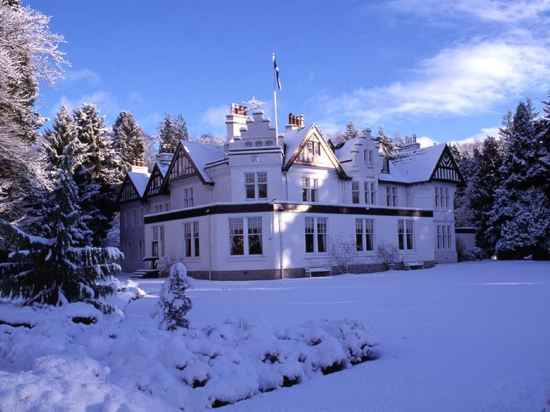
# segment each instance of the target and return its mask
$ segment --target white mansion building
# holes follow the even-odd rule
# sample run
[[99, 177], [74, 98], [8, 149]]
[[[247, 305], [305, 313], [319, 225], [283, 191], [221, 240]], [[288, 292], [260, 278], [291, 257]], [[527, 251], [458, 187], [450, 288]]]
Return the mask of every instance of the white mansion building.
[[144, 167], [134, 167], [125, 180], [119, 196], [121, 215], [121, 248], [125, 254], [124, 271], [134, 271], [145, 266], [143, 259], [151, 256], [183, 261], [193, 277], [219, 280], [283, 278], [300, 276], [323, 269], [337, 271], [343, 259], [349, 271], [362, 272], [381, 270], [383, 262], [381, 249], [392, 252], [399, 262], [432, 265], [437, 262], [456, 261], [453, 201], [456, 187], [462, 180], [450, 151], [445, 144], [422, 149], [414, 140], [399, 146], [391, 158], [385, 157], [379, 143], [370, 134], [348, 140], [336, 147], [327, 141], [316, 124], [304, 126], [303, 116], [290, 116], [284, 132], [278, 137], [261, 110], [255, 110], [250, 117], [246, 106], [232, 104], [226, 119], [227, 140], [224, 146], [182, 141], [174, 154], [161, 154], [150, 174]]

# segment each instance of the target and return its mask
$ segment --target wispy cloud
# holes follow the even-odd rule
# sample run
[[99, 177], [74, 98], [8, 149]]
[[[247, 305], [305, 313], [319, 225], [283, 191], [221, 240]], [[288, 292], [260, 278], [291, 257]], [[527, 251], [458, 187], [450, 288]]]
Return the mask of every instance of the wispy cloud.
[[387, 3], [391, 8], [398, 12], [407, 13], [413, 13], [428, 16], [443, 16], [441, 15], [456, 17], [462, 15], [476, 18], [484, 21], [502, 23], [515, 23], [544, 17], [550, 10], [550, 0], [438, 0], [393, 0]]
[[95, 105], [99, 110], [102, 115], [106, 116], [109, 121], [113, 120], [122, 110], [118, 100], [112, 93], [104, 90], [99, 90], [75, 99], [72, 99], [66, 96], [62, 96], [56, 105], [55, 104], [51, 111], [49, 116], [53, 118], [61, 106], [65, 106], [69, 109], [72, 110], [85, 103]]
[[65, 81], [82, 82], [86, 82], [92, 85], [96, 85], [101, 82], [101, 78], [98, 73], [88, 68], [76, 70], [70, 70], [65, 73]]
[[441, 50], [434, 56], [420, 62], [409, 79], [374, 88], [362, 88], [337, 96], [325, 96], [319, 99], [319, 104], [329, 118], [334, 122], [338, 119], [350, 119], [365, 124], [370, 124], [390, 116], [441, 115], [464, 115], [487, 111], [497, 103], [531, 89], [548, 87], [550, 76], [550, 55], [546, 41], [534, 39], [523, 33], [494, 39], [474, 40]]

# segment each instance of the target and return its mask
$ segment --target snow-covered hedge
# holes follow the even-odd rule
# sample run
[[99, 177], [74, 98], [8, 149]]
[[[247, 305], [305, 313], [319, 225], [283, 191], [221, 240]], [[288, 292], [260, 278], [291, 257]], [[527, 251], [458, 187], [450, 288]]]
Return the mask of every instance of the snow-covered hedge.
[[[110, 410], [178, 410], [181, 406], [186, 410], [198, 410], [226, 405], [268, 391], [297, 384], [318, 376], [338, 371], [369, 359], [373, 353], [363, 324], [352, 321], [321, 320], [279, 330], [253, 325], [241, 320], [230, 320], [218, 325], [198, 325], [170, 332], [158, 328], [158, 319], [151, 316], [137, 317], [120, 314], [106, 315], [86, 305], [78, 304], [44, 310], [14, 309], [13, 305], [0, 303], [0, 313], [14, 321], [33, 323], [31, 328], [0, 325], [0, 410], [56, 410], [71, 405], [72, 410], [83, 410], [92, 405]], [[97, 317], [97, 323], [87, 325], [70, 321], [77, 314]], [[137, 292], [129, 285], [124, 299], [131, 299]], [[141, 299], [130, 305], [145, 305], [148, 299]]]

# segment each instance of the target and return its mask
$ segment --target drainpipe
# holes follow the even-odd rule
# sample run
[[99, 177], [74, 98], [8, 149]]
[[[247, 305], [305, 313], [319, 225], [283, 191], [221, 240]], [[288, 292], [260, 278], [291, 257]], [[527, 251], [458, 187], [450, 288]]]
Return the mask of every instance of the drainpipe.
[[276, 210], [278, 221], [279, 242], [279, 257], [280, 263], [279, 261], [280, 267], [280, 278], [282, 279], [284, 278], [283, 267], [283, 242], [282, 238], [281, 221], [281, 210]]

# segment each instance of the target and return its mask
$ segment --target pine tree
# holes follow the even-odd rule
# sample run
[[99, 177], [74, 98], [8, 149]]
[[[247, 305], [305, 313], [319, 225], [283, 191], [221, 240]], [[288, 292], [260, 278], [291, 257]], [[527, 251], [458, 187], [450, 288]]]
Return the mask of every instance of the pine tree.
[[61, 36], [51, 33], [48, 26], [49, 18], [27, 7], [22, 7], [18, 0], [1, 0], [0, 5], [0, 190], [0, 217], [11, 221], [23, 218], [41, 196], [45, 189], [39, 161], [29, 144], [36, 140], [36, 130], [42, 123], [33, 106], [38, 91], [37, 86], [39, 80], [54, 81], [61, 73], [61, 67], [64, 63], [63, 53], [59, 49], [59, 43], [63, 41]]
[[343, 137], [345, 141], [356, 138], [360, 135], [358, 131], [355, 127], [353, 123], [354, 122], [349, 122], [346, 126], [346, 128], [343, 134]]
[[144, 157], [145, 149], [144, 133], [137, 123], [131, 112], [121, 112], [114, 123], [112, 132], [114, 149], [121, 161], [121, 172], [124, 176], [130, 170], [132, 165], [142, 165], [146, 162]]
[[50, 199], [50, 205], [44, 224], [51, 229], [48, 237], [31, 236], [14, 225], [0, 219], [0, 234], [6, 241], [12, 250], [8, 262], [0, 264], [0, 295], [25, 299], [24, 305], [39, 304], [60, 305], [70, 302], [83, 301], [88, 302], [107, 312], [109, 307], [100, 302], [100, 298], [113, 292], [113, 288], [106, 284], [101, 283], [120, 270], [118, 262], [123, 255], [115, 248], [105, 248], [79, 247], [82, 235], [79, 228], [81, 214], [77, 203], [78, 197], [78, 189], [72, 177], [73, 169], [73, 144], [68, 144], [62, 156], [61, 168], [57, 170], [56, 183]]
[[480, 152], [476, 147], [471, 155], [468, 151], [461, 152], [456, 145], [450, 145], [449, 147], [460, 171], [465, 180], [464, 184], [457, 187], [455, 197], [455, 222], [456, 226], [467, 226], [476, 225], [475, 221], [474, 212], [471, 206], [471, 199], [473, 195], [474, 187], [474, 183], [472, 177], [478, 172]]
[[476, 164], [476, 170], [471, 174], [462, 174], [471, 184], [472, 189], [469, 201], [469, 207], [473, 215], [473, 223], [476, 228], [476, 238], [477, 244], [487, 255], [492, 256], [495, 251], [495, 246], [500, 234], [495, 232], [490, 222], [491, 211], [495, 201], [496, 190], [501, 184], [500, 168], [502, 167], [502, 146], [496, 138], [489, 136], [484, 141], [480, 150], [475, 149], [474, 161]]
[[183, 119], [182, 115], [175, 116], [175, 118], [167, 114], [163, 120], [159, 129], [160, 146], [159, 149], [160, 152], [174, 153], [178, 145], [181, 140], [189, 140], [189, 136], [185, 120]]
[[93, 105], [86, 104], [74, 111], [74, 115], [78, 139], [82, 145], [82, 157], [75, 170], [75, 180], [79, 188], [80, 205], [84, 215], [83, 219], [85, 224], [93, 233], [92, 241], [94, 246], [102, 245], [110, 229], [116, 209], [116, 189], [121, 176], [115, 153], [110, 140], [107, 135], [103, 119]]
[[[544, 195], [541, 183], [541, 176], [544, 176], [544, 167], [540, 157], [541, 151], [540, 131], [535, 120], [536, 115], [529, 100], [527, 103], [520, 102], [513, 117], [508, 123], [506, 128], [501, 129], [501, 134], [504, 140], [505, 154], [500, 172], [502, 176], [502, 182], [496, 192], [494, 205], [492, 209], [490, 222], [498, 237], [496, 244], [496, 251], [499, 258], [519, 258], [530, 255], [543, 256], [548, 256], [549, 251], [547, 242], [541, 242], [541, 237], [524, 223], [546, 218], [545, 214], [540, 212], [541, 204], [548, 208], [548, 197]], [[545, 230], [550, 226], [545, 220], [541, 220], [537, 223]], [[550, 238], [550, 232], [546, 232], [545, 237]], [[536, 192], [542, 192], [542, 197]], [[513, 236], [517, 237], [512, 241]]]
[[161, 314], [161, 328], [172, 331], [180, 327], [188, 328], [189, 323], [185, 316], [192, 306], [191, 301], [186, 295], [185, 292], [189, 287], [187, 276], [187, 271], [185, 267], [182, 263], [175, 263], [170, 269], [169, 277], [162, 286], [159, 303]]

